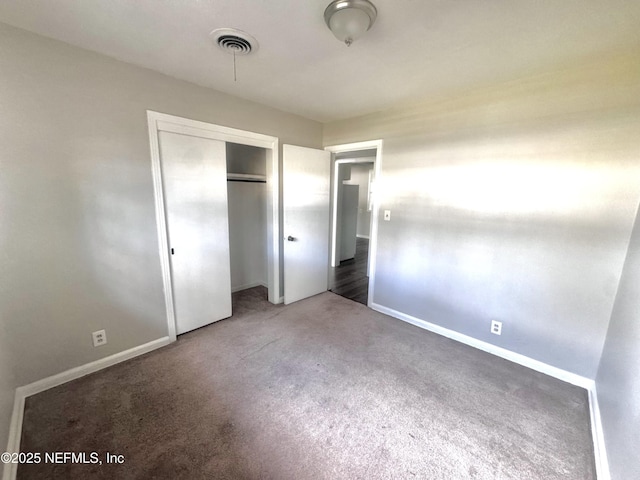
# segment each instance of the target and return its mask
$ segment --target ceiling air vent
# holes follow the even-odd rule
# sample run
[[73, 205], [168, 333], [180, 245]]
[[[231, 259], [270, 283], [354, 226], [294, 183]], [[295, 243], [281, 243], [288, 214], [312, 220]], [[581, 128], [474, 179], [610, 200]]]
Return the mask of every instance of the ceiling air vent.
[[217, 44], [220, 49], [230, 54], [239, 55], [246, 55], [257, 50], [258, 48], [258, 43], [252, 36], [239, 30], [228, 28], [224, 28], [220, 29], [216, 29], [210, 33], [210, 37], [213, 42]]

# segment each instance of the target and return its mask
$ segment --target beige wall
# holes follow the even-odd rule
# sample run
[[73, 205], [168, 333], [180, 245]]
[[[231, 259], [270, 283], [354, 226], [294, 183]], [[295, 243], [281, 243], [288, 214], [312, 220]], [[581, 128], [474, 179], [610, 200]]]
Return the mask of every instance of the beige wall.
[[[378, 181], [382, 209], [391, 209], [391, 222], [379, 222], [376, 280], [373, 302], [590, 378], [595, 377], [640, 193], [640, 57], [635, 53], [602, 56], [549, 73], [471, 92], [456, 98], [436, 100], [325, 125], [323, 143], [330, 145], [383, 138], [382, 176]], [[502, 337], [489, 334], [491, 319], [503, 321]]]
[[[318, 123], [165, 76], [0, 24], [0, 146], [0, 251], [2, 255], [2, 274], [0, 278], [0, 317], [10, 344], [1, 346], [11, 365], [12, 387], [25, 384], [165, 336], [167, 332], [157, 238], [146, 114], [147, 109], [279, 137], [280, 142], [320, 148], [322, 131]], [[95, 349], [91, 343], [91, 331], [106, 328], [109, 345]], [[3, 395], [0, 402], [0, 425], [8, 418]]]

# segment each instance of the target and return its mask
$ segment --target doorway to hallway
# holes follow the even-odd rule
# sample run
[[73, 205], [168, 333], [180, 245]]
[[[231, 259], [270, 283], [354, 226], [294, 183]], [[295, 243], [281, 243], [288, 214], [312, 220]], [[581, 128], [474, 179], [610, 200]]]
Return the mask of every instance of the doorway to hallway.
[[382, 140], [369, 141], [324, 147], [332, 153], [331, 184], [331, 250], [329, 264], [329, 290], [344, 297], [368, 306], [373, 301], [375, 283], [375, 262], [376, 240], [378, 225], [378, 201], [375, 184], [380, 174], [382, 153]]

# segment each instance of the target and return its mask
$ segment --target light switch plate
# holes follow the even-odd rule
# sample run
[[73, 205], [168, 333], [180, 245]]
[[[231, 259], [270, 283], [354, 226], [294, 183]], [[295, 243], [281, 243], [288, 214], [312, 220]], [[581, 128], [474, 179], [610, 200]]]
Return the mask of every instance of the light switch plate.
[[385, 221], [390, 221], [391, 215], [391, 211], [389, 210], [384, 210], [384, 217], [383, 217]]

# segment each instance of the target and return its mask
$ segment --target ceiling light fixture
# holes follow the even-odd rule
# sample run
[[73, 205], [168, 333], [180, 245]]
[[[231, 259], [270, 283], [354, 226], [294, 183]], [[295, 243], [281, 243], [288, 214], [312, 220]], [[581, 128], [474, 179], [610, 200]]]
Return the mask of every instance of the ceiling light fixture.
[[377, 14], [377, 9], [369, 0], [335, 0], [325, 9], [324, 18], [327, 25], [337, 39], [343, 42], [348, 46], [369, 30], [376, 20]]

